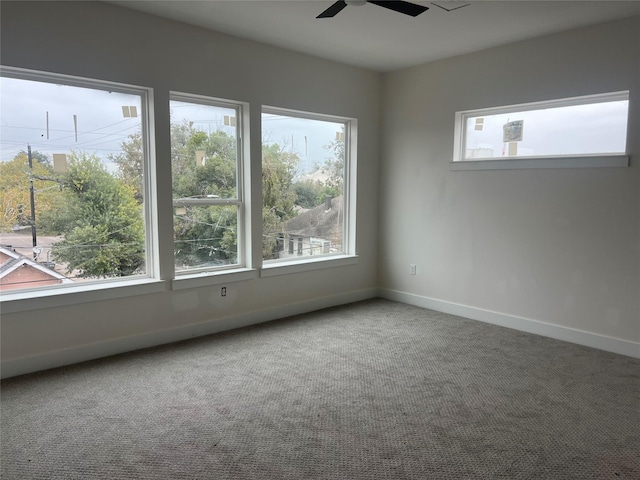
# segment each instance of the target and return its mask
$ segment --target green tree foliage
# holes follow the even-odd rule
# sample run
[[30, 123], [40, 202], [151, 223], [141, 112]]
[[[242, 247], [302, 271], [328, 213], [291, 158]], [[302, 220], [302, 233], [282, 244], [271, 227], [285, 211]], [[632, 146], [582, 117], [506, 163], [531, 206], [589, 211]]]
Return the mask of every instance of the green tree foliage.
[[[297, 215], [296, 206], [311, 208], [322, 203], [327, 195], [334, 197], [342, 195], [344, 160], [344, 142], [336, 141], [326, 147], [336, 157], [326, 160], [321, 169], [327, 181], [295, 181], [300, 159], [296, 154], [286, 150], [285, 146], [274, 143], [264, 142], [262, 150], [262, 177], [263, 255], [265, 259], [278, 257], [278, 239], [284, 235], [284, 226], [287, 220]], [[236, 172], [237, 154], [237, 142], [235, 137], [221, 130], [205, 132], [194, 127], [192, 123], [187, 121], [171, 126], [171, 147], [173, 190], [173, 199], [216, 198], [237, 198]], [[176, 263], [179, 268], [234, 263], [237, 258], [237, 210], [235, 206], [213, 205], [189, 205], [174, 208], [174, 230]], [[142, 147], [140, 133], [135, 133], [122, 144], [122, 153], [110, 157], [118, 166], [117, 178], [135, 193], [135, 198], [140, 202], [142, 198]]]
[[237, 206], [187, 206], [184, 213], [174, 215], [175, 256], [180, 265], [189, 266], [221, 265], [235, 262], [237, 258]]
[[285, 151], [283, 146], [276, 144], [263, 144], [262, 153], [263, 237], [263, 259], [278, 258], [278, 239], [283, 237], [285, 221], [296, 215], [295, 207], [297, 196], [293, 185], [294, 177], [300, 160], [297, 154]]
[[319, 204], [319, 200], [323, 195], [325, 188], [322, 182], [318, 181], [305, 180], [296, 182], [293, 186], [296, 196], [296, 205], [306, 209], [311, 209]]
[[7, 231], [16, 226], [25, 226], [31, 224], [30, 215], [30, 178], [34, 178], [35, 200], [37, 209], [36, 222], [40, 213], [45, 212], [51, 209], [53, 198], [56, 194], [56, 187], [49, 182], [37, 178], [51, 175], [52, 170], [46, 156], [36, 151], [32, 152], [32, 160], [33, 169], [29, 168], [27, 152], [22, 151], [17, 154], [12, 161], [0, 162], [0, 201], [2, 205], [2, 217], [0, 217], [0, 227], [1, 231]]
[[[189, 198], [237, 198], [237, 181], [236, 177], [237, 147], [236, 138], [220, 130], [209, 133], [195, 129], [187, 122], [172, 126], [172, 160], [173, 194], [174, 199]], [[233, 263], [237, 260], [237, 207], [216, 205], [186, 206], [184, 213], [174, 214], [174, 224], [175, 252], [177, 264], [189, 267]]]
[[222, 131], [216, 131], [210, 134], [193, 128], [187, 125], [179, 125], [173, 128], [172, 161], [173, 187], [174, 198], [215, 196], [221, 198], [233, 198], [237, 197], [236, 174], [237, 143], [235, 138]]
[[[237, 142], [235, 137], [221, 130], [209, 133], [196, 129], [190, 121], [171, 125], [171, 147], [173, 190], [173, 199], [216, 198], [237, 198], [236, 172]], [[237, 208], [233, 206], [209, 205], [190, 206], [175, 209], [174, 224], [176, 265], [187, 267], [234, 263], [237, 257]], [[119, 166], [117, 176], [121, 181], [134, 189], [138, 200], [142, 201], [142, 170], [143, 160], [141, 134], [135, 133], [122, 143], [122, 152], [109, 158]]]
[[[323, 182], [318, 180], [314, 181], [310, 180], [304, 180], [294, 183], [293, 187], [296, 194], [296, 205], [305, 209], [310, 209], [324, 203], [327, 196], [333, 198], [335, 198], [343, 194], [342, 187], [342, 179], [338, 182], [333, 182], [330, 177]], [[328, 160], [327, 163], [331, 162], [333, 160]], [[339, 186], [333, 186], [337, 184]]]
[[343, 194], [344, 184], [345, 152], [345, 144], [344, 140], [336, 140], [324, 147], [332, 153], [333, 157], [326, 160], [325, 163], [321, 169], [328, 177], [327, 181], [325, 182], [323, 196], [328, 195], [335, 197]]
[[144, 161], [142, 145], [142, 136], [141, 132], [137, 132], [128, 136], [128, 140], [121, 144], [122, 151], [116, 155], [111, 154], [107, 157], [118, 166], [117, 178], [123, 183], [133, 189], [137, 201], [141, 203], [144, 197], [143, 186], [143, 167]]
[[55, 261], [67, 264], [67, 272], [78, 271], [79, 276], [93, 278], [102, 277], [127, 276], [140, 272], [144, 267], [144, 225], [141, 206], [135, 197], [135, 190], [132, 186], [124, 184], [108, 172], [98, 157], [82, 152], [72, 152], [68, 157], [68, 173], [58, 175], [57, 179], [63, 190], [56, 196], [53, 207], [42, 215], [41, 223], [43, 228], [51, 233], [63, 235], [65, 239], [52, 245], [52, 257]]
[[[32, 161], [35, 165], [36, 162], [50, 169], [52, 165], [51, 161], [47, 155], [43, 153], [36, 150], [32, 150]], [[25, 150], [21, 150], [16, 157], [24, 156], [28, 158], [28, 152]]]
[[332, 158], [327, 158], [322, 166], [316, 168], [316, 172], [319, 172], [324, 179], [323, 181], [318, 180], [304, 179], [297, 181], [294, 185], [294, 190], [297, 196], [296, 205], [308, 209], [312, 208], [324, 203], [327, 196], [334, 198], [343, 195], [344, 181], [344, 164], [345, 144], [343, 140], [337, 140], [323, 147], [330, 151], [333, 156]]

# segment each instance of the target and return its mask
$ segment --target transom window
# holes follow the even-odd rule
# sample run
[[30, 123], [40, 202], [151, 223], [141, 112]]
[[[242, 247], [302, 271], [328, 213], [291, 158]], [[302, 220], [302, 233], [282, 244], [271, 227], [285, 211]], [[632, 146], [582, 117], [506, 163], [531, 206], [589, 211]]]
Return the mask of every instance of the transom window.
[[554, 158], [609, 156], [624, 155], [626, 148], [628, 112], [629, 101], [627, 92], [618, 92], [502, 107], [456, 112], [456, 142], [454, 148], [454, 162]]

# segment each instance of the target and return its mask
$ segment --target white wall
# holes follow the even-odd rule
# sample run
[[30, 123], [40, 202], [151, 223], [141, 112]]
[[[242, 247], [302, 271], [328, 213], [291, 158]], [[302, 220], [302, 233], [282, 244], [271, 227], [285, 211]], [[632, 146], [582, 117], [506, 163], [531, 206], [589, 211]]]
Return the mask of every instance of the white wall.
[[[505, 325], [525, 319], [541, 322], [541, 334], [574, 329], [599, 338], [611, 337], [635, 346], [640, 339], [640, 63], [640, 18], [626, 20], [551, 36], [437, 62], [384, 75], [350, 67], [218, 34], [105, 4], [1, 2], [1, 64], [147, 86], [155, 88], [159, 162], [168, 162], [168, 89], [251, 102], [253, 128], [259, 125], [260, 104], [359, 118], [357, 265], [277, 277], [257, 278], [228, 285], [228, 297], [221, 299], [218, 286], [144, 295], [2, 315], [2, 376], [6, 376], [268, 319], [370, 296], [381, 286], [383, 295], [419, 304], [456, 311], [490, 321], [501, 316]], [[619, 169], [528, 170], [465, 172], [449, 171], [453, 145], [453, 117], [454, 111], [625, 89], [631, 90], [630, 151], [633, 166]], [[260, 137], [253, 135], [251, 149], [254, 170], [260, 163]], [[254, 179], [252, 202], [259, 202], [260, 179]], [[384, 144], [383, 161], [379, 166], [379, 133]], [[418, 264], [418, 276], [409, 276], [409, 263]], [[170, 221], [161, 225], [161, 235], [170, 235]], [[161, 188], [170, 188], [169, 177], [160, 178]]]
[[[571, 332], [597, 340], [622, 339], [620, 351], [640, 355], [640, 218], [640, 17], [574, 30], [386, 74], [383, 86], [383, 159], [381, 167], [380, 240], [380, 283], [388, 297], [449, 310], [519, 328], [538, 324], [538, 332], [561, 337], [558, 332]], [[456, 111], [622, 90], [629, 90], [631, 99], [628, 150], [631, 155], [631, 168], [601, 168], [481, 171], [451, 171], [454, 117]], [[410, 277], [408, 264], [417, 264], [418, 274]]]
[[[100, 79], [154, 88], [158, 163], [169, 162], [168, 90], [173, 90], [249, 102], [251, 110], [251, 159], [254, 172], [260, 172], [260, 107], [266, 105], [357, 118], [359, 122], [358, 140], [357, 241], [357, 265], [268, 278], [257, 278], [228, 285], [228, 296], [221, 299], [219, 286], [171, 292], [168, 284], [162, 293], [132, 296], [113, 300], [2, 314], [2, 356], [3, 376], [79, 360], [177, 338], [181, 338], [374, 295], [377, 278], [377, 197], [381, 79], [380, 74], [270, 47], [97, 2], [1, 2], [1, 64]], [[171, 203], [165, 194], [160, 205], [160, 235], [171, 236]], [[258, 173], [252, 184], [252, 202], [260, 213], [260, 177]], [[160, 168], [159, 188], [166, 193], [170, 191], [169, 168]], [[259, 216], [253, 223], [258, 255], [260, 251]], [[172, 263], [171, 252], [164, 252], [164, 262]]]

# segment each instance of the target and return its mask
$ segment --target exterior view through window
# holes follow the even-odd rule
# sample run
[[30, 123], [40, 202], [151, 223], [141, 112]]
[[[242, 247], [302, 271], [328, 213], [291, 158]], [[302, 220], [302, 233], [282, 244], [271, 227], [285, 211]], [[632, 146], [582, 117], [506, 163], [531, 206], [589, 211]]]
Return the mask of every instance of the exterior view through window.
[[21, 290], [144, 275], [148, 274], [145, 211], [145, 133], [146, 91], [99, 82], [83, 82], [81, 86], [61, 77], [25, 74], [3, 69], [1, 80], [0, 182], [2, 210], [0, 220], [0, 291]]
[[221, 268], [241, 264], [238, 248], [240, 216], [242, 206], [239, 176], [240, 166], [239, 130], [240, 124], [239, 106], [218, 104], [206, 99], [181, 96], [176, 94], [171, 102], [171, 134], [174, 220], [174, 248], [176, 273], [186, 273], [204, 269]]
[[346, 173], [349, 126], [348, 122], [311, 116], [297, 116], [293, 113], [264, 109], [262, 119], [263, 247], [263, 261], [311, 259], [311, 256], [345, 253], [345, 233]]
[[458, 140], [463, 145], [453, 161], [466, 160], [501, 159], [533, 157], [587, 156], [624, 154], [626, 149], [628, 109], [628, 92], [597, 95], [514, 106], [457, 113], [457, 130], [463, 134]]

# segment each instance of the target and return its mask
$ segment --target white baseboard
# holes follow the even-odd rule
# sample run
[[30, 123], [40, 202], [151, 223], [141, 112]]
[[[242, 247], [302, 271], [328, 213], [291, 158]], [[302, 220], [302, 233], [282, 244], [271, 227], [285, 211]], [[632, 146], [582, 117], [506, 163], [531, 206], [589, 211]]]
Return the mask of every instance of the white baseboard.
[[625, 340], [530, 319], [491, 311], [414, 294], [388, 289], [378, 289], [378, 297], [421, 307], [501, 326], [594, 348], [640, 359], [640, 343]]
[[110, 340], [37, 355], [6, 360], [1, 363], [1, 377], [6, 378], [96, 359], [117, 354], [179, 341], [261, 323], [330, 307], [351, 303], [377, 297], [377, 288], [371, 288], [279, 306], [234, 316], [220, 318], [201, 323]]
[[82, 362], [122, 353], [193, 338], [327, 308], [373, 298], [377, 296], [383, 298], [531, 333], [632, 357], [640, 359], [640, 343], [615, 338], [511, 315], [500, 313], [394, 290], [370, 288], [271, 308], [212, 320], [206, 322], [95, 343], [37, 355], [6, 360], [1, 363], [1, 379]]

